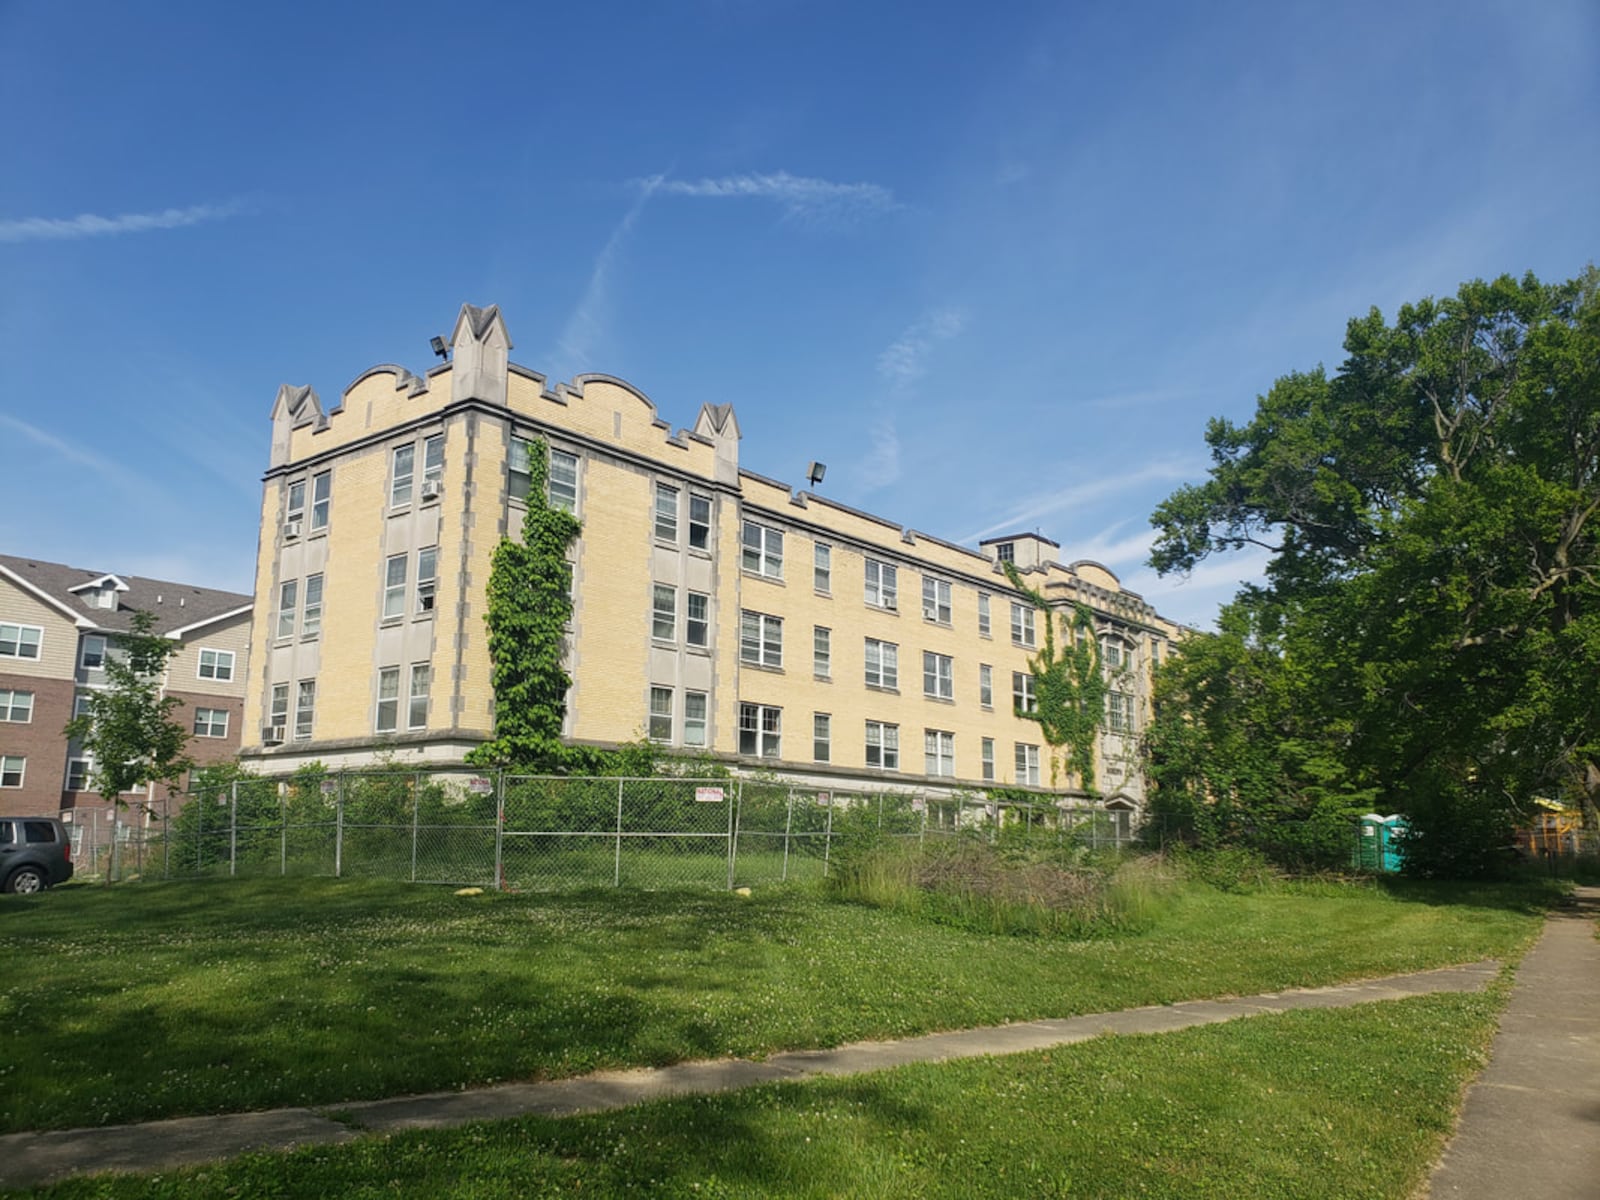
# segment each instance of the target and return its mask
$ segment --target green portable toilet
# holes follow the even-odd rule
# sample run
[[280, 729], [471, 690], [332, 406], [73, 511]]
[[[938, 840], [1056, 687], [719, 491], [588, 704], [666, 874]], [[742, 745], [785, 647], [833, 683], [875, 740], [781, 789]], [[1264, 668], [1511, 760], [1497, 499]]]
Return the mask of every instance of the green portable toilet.
[[1392, 874], [1400, 869], [1403, 857], [1397, 835], [1403, 833], [1408, 827], [1404, 817], [1397, 815], [1383, 816], [1376, 813], [1370, 813], [1358, 818], [1357, 842], [1354, 857], [1354, 865], [1359, 869]]

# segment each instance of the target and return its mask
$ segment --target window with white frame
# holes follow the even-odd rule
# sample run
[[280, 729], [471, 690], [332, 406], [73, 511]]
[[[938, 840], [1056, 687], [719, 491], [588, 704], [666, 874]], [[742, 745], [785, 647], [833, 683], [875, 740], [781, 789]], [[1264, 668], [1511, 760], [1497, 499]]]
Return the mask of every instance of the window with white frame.
[[870, 721], [865, 723], [865, 761], [867, 766], [890, 770], [899, 770], [899, 725]]
[[1150, 660], [1152, 668], [1160, 665], [1161, 659], [1161, 643], [1157, 640], [1152, 638], [1149, 644], [1150, 652]]
[[1015, 550], [1014, 543], [1007, 542], [996, 545], [996, 561], [1003, 562], [1015, 562]]
[[922, 583], [922, 600], [923, 616], [925, 620], [945, 625], [951, 624], [952, 619], [951, 596], [951, 586], [949, 582], [924, 576]]
[[0, 756], [0, 788], [22, 788], [25, 778], [26, 756]]
[[689, 647], [707, 648], [709, 644], [709, 598], [708, 594], [689, 591], [686, 596], [685, 641]]
[[688, 747], [703, 747], [707, 745], [707, 726], [708, 698], [706, 693], [695, 691], [685, 691], [684, 698], [683, 744]]
[[651, 741], [670, 743], [672, 739], [673, 725], [673, 695], [672, 688], [653, 686], [650, 689], [648, 723], [648, 737]]
[[1118, 733], [1125, 733], [1134, 731], [1132, 698], [1129, 694], [1118, 691], [1110, 691], [1107, 696], [1107, 721], [1109, 730]]
[[1015, 743], [1015, 782], [1020, 785], [1031, 786], [1038, 786], [1040, 782], [1039, 761], [1039, 746], [1030, 744]]
[[199, 678], [224, 682], [233, 680], [235, 655], [231, 650], [201, 648], [199, 652], [197, 673]]
[[313, 533], [324, 530], [329, 526], [331, 499], [331, 471], [323, 471], [313, 476], [311, 489], [312, 495], [310, 529]]
[[712, 506], [711, 497], [691, 492], [689, 499], [689, 544], [691, 549], [702, 550], [709, 550]]
[[982, 778], [987, 781], [993, 781], [995, 777], [994, 738], [984, 737], [981, 741], [981, 768]]
[[988, 664], [979, 664], [979, 679], [980, 705], [984, 708], [988, 709], [993, 707], [992, 667]]
[[944, 700], [954, 700], [953, 671], [953, 660], [951, 656], [923, 651], [924, 691], [925, 697]]
[[316, 693], [316, 680], [304, 680], [298, 682], [296, 702], [294, 736], [295, 740], [310, 740], [313, 731]]
[[865, 684], [870, 687], [891, 690], [898, 689], [898, 645], [867, 637], [864, 648], [865, 670]]
[[1016, 602], [1011, 602], [1011, 630], [1013, 643], [1030, 648], [1035, 645], [1034, 611], [1031, 606]]
[[408, 713], [408, 728], [414, 729], [426, 728], [432, 679], [431, 665], [427, 663], [412, 664], [410, 675], [410, 683]]
[[289, 580], [280, 584], [278, 603], [276, 634], [277, 639], [282, 640], [292, 638], [295, 630], [298, 612], [299, 580]]
[[814, 626], [814, 663], [813, 668], [814, 676], [819, 679], [829, 679], [831, 675], [831, 631], [828, 627]]
[[897, 610], [897, 569], [894, 565], [867, 557], [864, 566], [865, 587], [864, 597], [867, 604], [888, 610]]
[[1113, 670], [1118, 670], [1131, 665], [1131, 658], [1120, 639], [1113, 637], [1105, 637], [1100, 640], [1103, 666]]
[[443, 478], [445, 438], [443, 434], [434, 434], [423, 440], [423, 473], [422, 477], [424, 482], [441, 483]]
[[0, 623], [0, 657], [37, 660], [40, 656], [43, 629], [38, 627], [7, 623]]
[[781, 708], [751, 703], [741, 703], [739, 710], [739, 751], [742, 755], [775, 758], [780, 757], [781, 741]]
[[551, 507], [571, 512], [576, 512], [578, 465], [577, 455], [551, 448], [548, 453], [549, 473], [547, 485], [547, 501]]
[[407, 575], [408, 571], [408, 555], [400, 554], [387, 557], [385, 569], [385, 586], [382, 613], [383, 620], [401, 618], [405, 612]]
[[656, 539], [676, 544], [678, 534], [678, 520], [679, 490], [675, 487], [659, 483], [655, 485], [654, 502], [654, 535]]
[[1037, 702], [1034, 676], [1029, 672], [1013, 672], [1013, 708], [1016, 713], [1034, 713], [1037, 709]]
[[303, 639], [314, 639], [320, 635], [320, 626], [323, 608], [323, 575], [318, 573], [306, 577], [301, 626], [301, 634]]
[[395, 448], [392, 455], [392, 468], [390, 486], [390, 507], [397, 507], [409, 504], [412, 498], [415, 467], [415, 444], [407, 444]]
[[211, 738], [224, 738], [228, 735], [229, 711], [224, 709], [197, 707], [194, 714], [193, 729], [193, 736]]
[[418, 554], [416, 586], [416, 610], [419, 615], [433, 612], [435, 607], [437, 580], [437, 546], [420, 548]]
[[826, 713], [814, 713], [813, 724], [813, 758], [815, 762], [828, 763], [831, 759], [831, 715]]
[[381, 733], [391, 733], [397, 731], [398, 721], [398, 711], [400, 668], [396, 666], [379, 669], [375, 725], [375, 731]]
[[677, 625], [676, 609], [677, 593], [675, 588], [661, 584], [654, 584], [652, 590], [652, 638], [658, 641], [675, 641]]
[[279, 683], [272, 686], [269, 708], [269, 724], [275, 726], [286, 726], [288, 722], [289, 704], [289, 683]]
[[740, 657], [742, 662], [748, 665], [777, 669], [782, 667], [782, 618], [742, 609], [740, 629]]
[[93, 759], [87, 758], [73, 758], [68, 760], [64, 791], [75, 792], [88, 790], [92, 783]]
[[91, 709], [93, 694], [88, 692], [77, 692], [74, 697], [73, 718], [88, 715]]
[[777, 529], [747, 520], [743, 523], [741, 564], [744, 571], [772, 579], [782, 579], [783, 543], [783, 532]]
[[0, 722], [13, 723], [31, 723], [34, 705], [34, 693], [30, 691], [12, 690], [0, 690]]
[[977, 597], [978, 617], [978, 629], [980, 636], [987, 637], [991, 636], [990, 594], [985, 592], [979, 592]]
[[305, 514], [306, 494], [306, 482], [302, 480], [295, 480], [288, 485], [285, 509], [285, 522], [299, 522], [303, 520]]
[[81, 651], [81, 666], [87, 670], [103, 669], [105, 663], [107, 640], [105, 636], [93, 634], [83, 636]]
[[831, 594], [831, 545], [817, 541], [814, 545], [814, 590], [819, 593]]
[[925, 730], [925, 774], [937, 777], [953, 777], [955, 773], [954, 762], [954, 733], [946, 731]]

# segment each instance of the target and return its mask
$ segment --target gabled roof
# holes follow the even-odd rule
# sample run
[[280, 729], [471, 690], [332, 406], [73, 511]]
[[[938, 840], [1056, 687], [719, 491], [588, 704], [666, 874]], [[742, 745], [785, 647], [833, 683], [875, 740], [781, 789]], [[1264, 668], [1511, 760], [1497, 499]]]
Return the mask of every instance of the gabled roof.
[[74, 586], [68, 590], [73, 593], [88, 590], [103, 590], [109, 587], [119, 592], [125, 592], [129, 590], [129, 585], [121, 578], [112, 574], [105, 574]]
[[[182, 634], [229, 616], [249, 614], [253, 599], [247, 595], [130, 575], [110, 575], [104, 572], [9, 555], [0, 555], [0, 575], [11, 579], [27, 591], [56, 608], [80, 627], [115, 632], [130, 631], [133, 613], [142, 610], [154, 613], [157, 633]], [[80, 592], [89, 585], [104, 585], [108, 580], [121, 585], [116, 609], [94, 608]]]

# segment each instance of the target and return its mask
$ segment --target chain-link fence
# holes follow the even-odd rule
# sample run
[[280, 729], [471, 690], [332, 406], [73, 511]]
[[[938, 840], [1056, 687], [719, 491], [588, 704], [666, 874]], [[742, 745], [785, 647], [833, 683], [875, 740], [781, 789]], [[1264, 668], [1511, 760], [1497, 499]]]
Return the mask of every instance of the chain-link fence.
[[531, 890], [597, 887], [732, 887], [821, 877], [842, 840], [865, 833], [921, 839], [963, 836], [1008, 842], [1123, 847], [1139, 839], [1132, 813], [935, 795], [909, 789], [871, 793], [817, 791], [764, 780], [532, 776], [447, 768], [428, 771], [303, 774], [290, 778], [246, 778], [156, 803], [146, 821], [127, 813], [112, 830], [80, 825], [74, 835], [78, 874], [92, 878], [294, 875], [361, 877]]

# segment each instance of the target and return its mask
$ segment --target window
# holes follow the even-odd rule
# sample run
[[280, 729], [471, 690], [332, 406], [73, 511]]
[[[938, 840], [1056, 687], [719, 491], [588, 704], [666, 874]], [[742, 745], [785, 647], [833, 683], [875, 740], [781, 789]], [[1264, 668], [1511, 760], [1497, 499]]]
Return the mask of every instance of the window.
[[652, 621], [652, 637], [657, 640], [664, 641], [674, 640], [676, 636], [676, 589], [668, 585], [655, 584], [653, 588]]
[[709, 550], [711, 513], [711, 498], [703, 495], [691, 493], [689, 499], [689, 544], [692, 549]]
[[999, 562], [1015, 562], [1015, 548], [1014, 543], [1008, 542], [996, 544], [996, 560]]
[[316, 684], [314, 680], [299, 681], [296, 702], [294, 740], [307, 740], [311, 737], [313, 728], [316, 691]]
[[1125, 667], [1131, 666], [1131, 656], [1127, 651], [1123, 643], [1118, 639], [1110, 637], [1101, 638], [1101, 651], [1103, 665], [1114, 670], [1119, 670]]
[[1112, 732], [1125, 733], [1133, 731], [1133, 715], [1132, 696], [1123, 692], [1113, 691], [1107, 694], [1107, 717], [1108, 727]]
[[324, 471], [312, 476], [312, 500], [310, 529], [314, 532], [326, 529], [329, 523], [331, 495], [331, 471]]
[[779, 617], [748, 611], [741, 611], [741, 632], [740, 654], [741, 662], [751, 665], [776, 669], [782, 667], [782, 621]]
[[979, 664], [979, 679], [980, 705], [984, 708], [989, 709], [993, 706], [992, 668], [989, 664]]
[[1039, 749], [1037, 745], [1019, 743], [1015, 745], [1015, 782], [1021, 785], [1038, 786], [1040, 781], [1039, 772]]
[[994, 748], [994, 739], [986, 737], [981, 739], [981, 764], [982, 778], [987, 781], [993, 781], [995, 777]]
[[777, 758], [780, 752], [781, 726], [781, 710], [777, 707], [747, 703], [740, 703], [740, 753], [744, 755]]
[[576, 455], [552, 449], [549, 452], [549, 475], [547, 487], [547, 501], [552, 507], [571, 512], [576, 511], [578, 459]]
[[510, 441], [507, 469], [507, 490], [509, 498], [526, 501], [531, 485], [531, 465], [532, 443], [527, 439], [512, 437]]
[[953, 700], [953, 659], [948, 656], [925, 651], [923, 655], [924, 693], [926, 697], [945, 700]]
[[1161, 657], [1161, 643], [1153, 638], [1149, 643], [1150, 655], [1150, 660], [1152, 668], [1160, 665]]
[[391, 733], [397, 730], [399, 681], [400, 671], [398, 667], [380, 668], [379, 675], [375, 730], [380, 733]]
[[953, 733], [945, 731], [925, 730], [925, 775], [942, 777], [953, 777], [955, 773], [954, 764]]
[[234, 668], [234, 651], [202, 648], [199, 652], [198, 677], [204, 679], [213, 679], [217, 681], [232, 681]]
[[893, 565], [869, 558], [865, 562], [865, 600], [867, 604], [892, 611], [897, 608], [897, 568]]
[[650, 688], [648, 724], [648, 736], [651, 741], [670, 743], [672, 739], [672, 708], [673, 694], [671, 688], [657, 687]]
[[6, 657], [39, 660], [43, 628], [14, 624], [0, 623], [0, 657]]
[[228, 732], [229, 713], [226, 709], [196, 708], [193, 726], [193, 732], [196, 737], [225, 738]]
[[707, 694], [703, 692], [685, 691], [683, 745], [694, 747], [704, 747], [707, 743]]
[[0, 760], [0, 788], [22, 788], [25, 776], [25, 757], [17, 756], [2, 756]]
[[437, 547], [423, 547], [418, 552], [416, 588], [416, 610], [418, 614], [431, 613], [434, 609], [436, 596], [437, 574]]
[[306, 485], [302, 479], [289, 484], [287, 495], [285, 517], [286, 522], [298, 522], [303, 520], [305, 511]]
[[0, 690], [0, 722], [15, 723], [31, 723], [34, 701], [34, 693], [28, 691]]
[[893, 690], [898, 688], [898, 646], [894, 644], [868, 638], [865, 642], [865, 683], [870, 687]]
[[1013, 708], [1016, 713], [1034, 713], [1037, 709], [1037, 701], [1035, 691], [1035, 681], [1031, 673], [1021, 672], [1013, 672]]
[[831, 715], [824, 713], [815, 713], [813, 721], [813, 761], [825, 763], [830, 761], [831, 753]]
[[703, 593], [687, 592], [687, 601], [685, 642], [692, 647], [709, 647], [709, 596]]
[[820, 593], [827, 594], [831, 593], [831, 546], [825, 543], [814, 543], [814, 590]]
[[924, 577], [922, 597], [923, 616], [925, 620], [946, 625], [951, 624], [951, 585], [945, 581]]
[[1033, 647], [1035, 643], [1034, 611], [1031, 606], [1015, 602], [1011, 602], [1011, 630], [1013, 643], [1027, 647]]
[[91, 670], [104, 668], [107, 642], [105, 636], [90, 634], [84, 636], [81, 651], [81, 664], [83, 668]]
[[64, 791], [75, 792], [87, 790], [90, 786], [92, 773], [92, 759], [84, 758], [73, 758], [68, 761]]
[[408, 444], [394, 449], [390, 494], [390, 507], [398, 507], [410, 503], [412, 497], [415, 453], [414, 445]]
[[817, 625], [814, 629], [814, 676], [819, 679], [829, 679], [831, 675], [831, 629]]
[[980, 635], [984, 637], [991, 637], [990, 596], [987, 592], [979, 592], [977, 600], [978, 608], [978, 630]]
[[92, 694], [85, 692], [75, 693], [73, 714], [74, 718], [88, 714], [91, 708]]
[[389, 556], [386, 562], [385, 583], [382, 618], [389, 619], [402, 617], [405, 611], [405, 604], [407, 569], [407, 554]]
[[782, 579], [783, 535], [782, 531], [745, 520], [742, 533], [742, 566], [745, 571], [774, 579]]
[[897, 725], [866, 721], [865, 756], [867, 766], [896, 771], [899, 767], [899, 729]]
[[408, 729], [421, 729], [426, 727], [431, 683], [431, 666], [426, 663], [411, 666], [408, 717]]
[[322, 612], [323, 584], [323, 576], [319, 573], [307, 577], [305, 584], [304, 604], [301, 629], [303, 638], [312, 639], [320, 636], [320, 624]]
[[297, 614], [299, 584], [296, 579], [281, 583], [280, 588], [276, 634], [277, 639], [287, 639], [292, 637], [295, 629]]
[[676, 543], [678, 534], [678, 500], [679, 494], [677, 488], [657, 483], [655, 490], [654, 513], [654, 536], [660, 540]]
[[289, 685], [285, 683], [273, 685], [271, 696], [269, 724], [276, 726], [283, 726], [287, 724], [289, 699]]
[[423, 470], [423, 482], [442, 482], [444, 463], [444, 434], [435, 434], [424, 439]]

